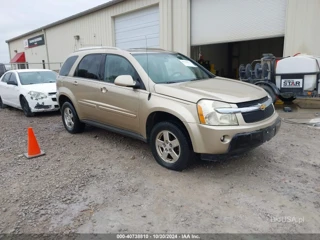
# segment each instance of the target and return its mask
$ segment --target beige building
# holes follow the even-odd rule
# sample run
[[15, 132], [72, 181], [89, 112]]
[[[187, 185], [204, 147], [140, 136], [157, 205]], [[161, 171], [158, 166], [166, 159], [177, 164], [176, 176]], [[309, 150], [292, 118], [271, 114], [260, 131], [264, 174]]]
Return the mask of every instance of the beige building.
[[[14, 38], [7, 40], [11, 61], [19, 64], [13, 67], [48, 68], [59, 71], [61, 64], [69, 54], [79, 48], [94, 46], [114, 46], [122, 48], [158, 47], [168, 50], [178, 51], [197, 60], [200, 54], [213, 65], [217, 74], [223, 76], [236, 77], [238, 66], [242, 63], [250, 62], [260, 57], [264, 53], [272, 53], [277, 56], [288, 56], [300, 52], [316, 55], [320, 55], [320, 32], [318, 26], [320, 19], [320, 0], [248, 0], [244, 1], [234, 0], [114, 0], [104, 4]], [[20, 64], [25, 62], [29, 64]]]

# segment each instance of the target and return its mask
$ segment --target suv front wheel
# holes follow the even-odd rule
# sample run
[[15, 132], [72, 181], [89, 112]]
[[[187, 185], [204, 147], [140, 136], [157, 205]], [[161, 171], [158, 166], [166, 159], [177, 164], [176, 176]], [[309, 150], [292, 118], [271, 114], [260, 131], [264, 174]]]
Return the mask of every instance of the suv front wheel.
[[154, 126], [151, 132], [150, 139], [150, 145], [153, 156], [160, 165], [172, 170], [180, 171], [186, 168], [193, 159], [194, 155], [191, 145], [189, 142], [188, 136], [176, 125], [170, 122], [160, 122]]
[[85, 124], [79, 120], [79, 118], [72, 104], [68, 102], [66, 102], [62, 105], [61, 112], [62, 120], [65, 127], [68, 132], [73, 134], [75, 133], [79, 133], [83, 131], [85, 127]]

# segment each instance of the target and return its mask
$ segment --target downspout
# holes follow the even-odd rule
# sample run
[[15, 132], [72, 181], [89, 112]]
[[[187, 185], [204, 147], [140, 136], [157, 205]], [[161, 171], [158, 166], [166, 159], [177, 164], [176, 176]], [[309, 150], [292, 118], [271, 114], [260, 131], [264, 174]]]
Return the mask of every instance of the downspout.
[[187, 36], [188, 34], [187, 39], [187, 56], [191, 58], [192, 57], [191, 54], [191, 8], [192, 0], [187, 0]]
[[173, 7], [173, 0], [170, 1], [171, 7], [171, 51], [174, 51], [174, 21], [173, 10], [174, 12]]
[[7, 42], [9, 50], [9, 57], [10, 69], [12, 69], [11, 59], [12, 59], [11, 55], [11, 51], [10, 42]]
[[47, 59], [48, 67], [50, 70], [50, 63], [48, 49], [48, 44], [45, 30], [43, 28], [42, 30], [43, 34], [44, 34], [46, 51]]

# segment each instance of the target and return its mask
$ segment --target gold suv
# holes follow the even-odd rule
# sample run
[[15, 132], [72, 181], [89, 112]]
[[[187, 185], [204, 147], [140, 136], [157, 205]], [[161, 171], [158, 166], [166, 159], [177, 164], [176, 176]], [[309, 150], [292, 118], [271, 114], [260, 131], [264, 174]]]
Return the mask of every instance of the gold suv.
[[135, 49], [123, 50], [112, 47], [91, 47], [93, 48], [80, 49], [69, 56], [64, 63], [57, 79], [57, 96], [61, 110], [63, 123], [67, 131], [71, 133], [77, 133], [82, 132], [87, 124], [139, 139], [149, 144], [154, 157], [159, 164], [169, 169], [182, 170], [193, 160], [199, 158], [210, 160], [217, 155], [231, 155], [252, 149], [273, 138], [279, 130], [281, 123], [269, 95], [260, 87], [240, 81], [217, 77], [193, 60], [179, 53], [166, 51], [159, 49]]

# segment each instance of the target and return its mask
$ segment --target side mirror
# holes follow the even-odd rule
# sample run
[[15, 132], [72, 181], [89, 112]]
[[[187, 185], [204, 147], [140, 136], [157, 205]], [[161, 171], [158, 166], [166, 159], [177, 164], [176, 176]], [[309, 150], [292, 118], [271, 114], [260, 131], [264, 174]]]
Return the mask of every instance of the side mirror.
[[12, 81], [8, 81], [7, 84], [9, 85], [13, 85], [17, 86], [18, 84], [17, 83]]
[[117, 77], [114, 82], [115, 84], [115, 85], [127, 87], [131, 87], [136, 88], [140, 86], [140, 84], [138, 82], [134, 81], [131, 75], [121, 75]]

